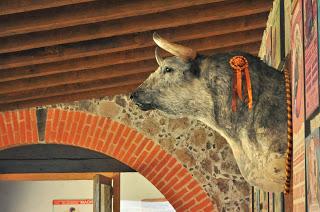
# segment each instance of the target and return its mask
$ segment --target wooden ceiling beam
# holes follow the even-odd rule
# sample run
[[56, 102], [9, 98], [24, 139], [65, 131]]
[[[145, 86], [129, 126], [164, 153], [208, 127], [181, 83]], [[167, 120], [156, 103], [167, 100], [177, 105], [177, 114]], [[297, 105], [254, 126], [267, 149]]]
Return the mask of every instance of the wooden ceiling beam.
[[[109, 79], [117, 77], [123, 77], [123, 81], [125, 82], [128, 75], [143, 73], [149, 73], [155, 70], [157, 64], [155, 60], [148, 60], [146, 61], [142, 61], [131, 63], [127, 63], [91, 69], [69, 72], [61, 73], [45, 76], [23, 79], [12, 81], [4, 82], [0, 83], [0, 95], [13, 92], [32, 90], [40, 88], [45, 88], [55, 86], [75, 83], [84, 82], [95, 80], [105, 79]], [[3, 99], [0, 98], [0, 102], [6, 99], [3, 95]]]
[[250, 53], [254, 55], [256, 55], [259, 51], [261, 43], [261, 39], [260, 41], [250, 43], [239, 45], [227, 47], [215, 49], [206, 50], [201, 52], [202, 54], [206, 55], [210, 55], [210, 54], [226, 52], [235, 51], [241, 51]]
[[27, 12], [35, 10], [50, 8], [57, 7], [74, 4], [89, 2], [95, 0], [43, 0], [34, 0], [30, 1], [26, 0], [1, 0], [0, 3], [0, 15], [5, 15], [24, 12]]
[[64, 103], [70, 103], [70, 102], [82, 100], [87, 99], [99, 98], [107, 96], [112, 96], [122, 94], [126, 94], [134, 90], [139, 84], [133, 84], [131, 85], [127, 85], [118, 87], [95, 90], [90, 91], [82, 92], [66, 95], [62, 95], [37, 99], [33, 99], [19, 102], [14, 102], [7, 104], [0, 104], [0, 111], [5, 111], [18, 109], [27, 108], [38, 106], [42, 106], [51, 104]]
[[[129, 77], [135, 74], [143, 73], [147, 74], [152, 72], [156, 70], [157, 65], [154, 59], [150, 60], [136, 63], [119, 65], [115, 66], [106, 67], [95, 69], [76, 72], [53, 75], [49, 77], [43, 77], [35, 78], [31, 81], [26, 81], [25, 84], [14, 83], [15, 86], [11, 89], [8, 93], [0, 94], [0, 104], [15, 102], [20, 101], [25, 101], [37, 98], [40, 96], [43, 97], [44, 92], [46, 96], [47, 88], [50, 87], [54, 87], [59, 88], [59, 85], [62, 85], [69, 84], [89, 82], [99, 80], [106, 80], [110, 78], [120, 77], [125, 78]], [[257, 42], [256, 42], [245, 45], [242, 45], [206, 51], [201, 53], [213, 53], [231, 51], [243, 49], [250, 53], [254, 54], [258, 53]], [[19, 87], [20, 92], [11, 92], [16, 89], [14, 87]], [[60, 89], [56, 89], [48, 88], [55, 91]]]
[[[0, 82], [8, 81], [39, 76], [43, 76], [52, 74], [96, 68], [111, 65], [127, 63], [151, 59], [154, 59], [154, 47], [145, 48], [132, 50], [89, 57], [79, 59], [75, 59], [53, 63], [41, 64], [32, 66], [9, 69], [0, 70]], [[225, 47], [255, 42], [261, 40], [262, 35], [264, 28], [242, 32], [204, 38], [202, 39], [193, 40], [181, 42], [181, 44], [188, 46], [197, 50], [198, 51], [202, 51], [210, 49], [224, 48]], [[165, 56], [170, 54], [164, 52]], [[10, 82], [11, 84], [15, 82]]]
[[125, 17], [139, 16], [152, 13], [158, 13], [169, 10], [210, 3], [224, 1], [222, 0], [170, 0], [166, 1], [160, 0], [147, 1], [143, 0], [129, 1], [124, 1], [115, 0], [111, 1], [96, 1], [85, 4], [68, 5], [63, 7], [46, 9], [42, 10], [4, 16], [0, 17], [0, 37], [6, 36], [53, 29], [98, 22], [124, 18]]
[[[152, 32], [149, 31], [136, 34], [132, 34], [96, 40], [57, 46], [47, 48], [43, 48], [8, 54], [2, 54], [0, 62], [0, 69], [14, 68], [24, 66], [60, 61], [77, 58], [92, 56], [138, 48], [153, 46], [154, 44], [152, 37]], [[178, 27], [174, 29], [165, 29], [157, 31], [160, 35], [165, 37], [169, 40], [174, 42], [184, 40], [204, 38], [205, 37], [219, 35], [256, 29], [265, 27], [265, 25], [267, 18], [267, 12], [254, 15], [217, 21], [208, 22], [197, 24]]]
[[[71, 94], [87, 91], [91, 91], [108, 88], [111, 89], [118, 87], [126, 86], [127, 85], [138, 84], [142, 82], [149, 76], [152, 71], [149, 72], [126, 75], [125, 79], [121, 76], [122, 77], [104, 78], [106, 79], [93, 80], [80, 83], [75, 83], [55, 86], [44, 88], [36, 89], [28, 91], [22, 92], [21, 91], [19, 95], [11, 96], [12, 99], [19, 99], [19, 101], [24, 101], [32, 98], [32, 99], [48, 97]], [[3, 94], [2, 97], [9, 97], [12, 93], [10, 94]], [[3, 103], [1, 98], [0, 103], [1, 104]], [[6, 101], [6, 98], [3, 99]]]
[[[54, 30], [0, 38], [0, 53], [19, 51], [29, 49], [81, 41], [115, 36], [120, 35], [154, 30], [166, 28], [199, 23], [208, 21], [221, 20], [231, 18], [239, 18], [243, 16], [251, 15], [261, 13], [269, 12], [272, 1], [264, 0], [259, 1], [238, 1], [224, 4], [218, 7], [207, 5], [171, 11], [160, 13], [121, 19], [113, 21], [104, 22], [65, 28]], [[210, 27], [211, 31], [215, 31], [215, 28]], [[192, 21], [191, 19], [185, 17], [192, 17]]]

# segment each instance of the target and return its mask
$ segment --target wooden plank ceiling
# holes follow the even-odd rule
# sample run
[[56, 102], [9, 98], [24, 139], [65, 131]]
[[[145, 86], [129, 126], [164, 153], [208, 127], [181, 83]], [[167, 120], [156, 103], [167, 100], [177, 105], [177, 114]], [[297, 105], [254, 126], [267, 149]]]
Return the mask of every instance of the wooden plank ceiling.
[[[152, 39], [152, 34], [155, 30], [166, 39], [189, 46], [204, 54], [235, 50], [243, 50], [257, 55], [268, 15], [273, 0], [154, 0], [150, 1], [142, 0], [46, 0], [0, 0], [0, 110], [6, 110], [93, 98], [97, 98], [110, 95], [128, 93], [144, 81], [151, 72], [155, 70], [157, 66], [154, 57], [154, 43]], [[162, 52], [164, 56], [169, 54]]]

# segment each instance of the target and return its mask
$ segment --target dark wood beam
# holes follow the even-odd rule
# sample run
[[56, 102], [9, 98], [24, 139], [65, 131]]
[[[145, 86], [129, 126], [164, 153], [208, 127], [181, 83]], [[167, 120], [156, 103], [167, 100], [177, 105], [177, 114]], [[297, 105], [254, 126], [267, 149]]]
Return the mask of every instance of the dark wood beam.
[[[96, 68], [111, 65], [127, 63], [151, 59], [154, 58], [154, 47], [147, 47], [149, 48], [136, 49], [122, 52], [112, 53], [96, 56], [69, 60], [60, 62], [35, 65], [34, 66], [0, 70], [0, 82], [1, 82], [39, 76], [43, 76], [57, 73], [61, 73], [86, 69]], [[227, 47], [260, 41], [261, 39], [264, 28], [242, 32], [216, 36], [200, 39], [181, 42], [181, 44], [185, 45], [200, 51]], [[169, 55], [166, 52], [165, 55]], [[11, 84], [15, 82], [10, 82]]]
[[126, 17], [138, 16], [153, 13], [159, 13], [164, 11], [215, 2], [220, 2], [223, 0], [171, 0], [167, 1], [159, 0], [153, 0], [152, 2], [143, 0], [129, 1], [124, 1], [115, 0], [111, 1], [98, 1], [82, 4], [71, 5], [57, 8], [47, 9], [26, 13], [16, 14], [0, 17], [0, 37], [6, 36], [53, 29], [98, 22], [123, 18]]
[[210, 55], [210, 54], [226, 52], [237, 51], [241, 51], [250, 53], [254, 55], [257, 55], [259, 51], [261, 43], [261, 41], [256, 41], [258, 42], [254, 42], [241, 45], [233, 46], [222, 48], [207, 50], [200, 52], [205, 55]]
[[[50, 90], [55, 92], [64, 91], [63, 85], [68, 84], [89, 82], [90, 85], [93, 80], [104, 80], [105, 83], [108, 79], [116, 77], [122, 77], [124, 84], [128, 78], [128, 76], [131, 77], [131, 75], [141, 73], [150, 73], [156, 70], [157, 66], [154, 59], [153, 60], [138, 62], [139, 63], [128, 64], [106, 67], [95, 69], [69, 73], [53, 75], [48, 77], [43, 77], [35, 78], [27, 85], [19, 85], [19, 87], [23, 87], [28, 89], [20, 89], [20, 92], [12, 92], [12, 90], [8, 93], [0, 94], [0, 104], [11, 103], [11, 102], [32, 100], [33, 99], [43, 97], [47, 95], [56, 95], [56, 93], [50, 94]], [[215, 50], [209, 50], [199, 53], [205, 53], [210, 54], [214, 53], [231, 51], [238, 50], [244, 50], [248, 52], [253, 54], [257, 54], [258, 50], [259, 42], [255, 42], [249, 44], [217, 49]], [[143, 78], [138, 84], [143, 82]], [[47, 88], [54, 86], [56, 88]], [[82, 87], [87, 87], [85, 86], [79, 86]], [[17, 86], [17, 83], [14, 84]]]
[[[66, 43], [109, 37], [126, 34], [147, 31], [193, 24], [209, 21], [226, 19], [231, 18], [237, 18], [244, 16], [267, 12], [270, 10], [272, 1], [268, 0], [263, 0], [259, 1], [238, 1], [216, 6], [207, 5], [164, 12], [163, 13], [127, 18], [112, 21], [97, 23], [48, 31], [33, 33], [2, 38], [0, 40], [0, 53], [10, 52], [55, 45]], [[212, 31], [216, 31], [214, 27], [209, 27]], [[192, 17], [192, 21], [191, 19], [185, 17]]]
[[[74, 83], [43, 88], [35, 89], [27, 91], [20, 92], [20, 95], [12, 95], [13, 93], [6, 94], [2, 94], [3, 97], [5, 97], [4, 100], [5, 101], [9, 98], [21, 101], [29, 100], [32, 99], [48, 97], [71, 94], [87, 91], [91, 91], [108, 88], [111, 89], [118, 87], [126, 86], [127, 85], [138, 84], [142, 82], [149, 76], [152, 71], [143, 73], [133, 74], [125, 76], [109, 78], [96, 80], [87, 81], [78, 83]], [[3, 103], [1, 98], [0, 103]]]
[[[143, 32], [136, 34], [131, 34], [127, 35], [82, 42], [37, 49], [24, 51], [22, 52], [5, 54], [1, 55], [0, 65], [0, 69], [12, 68], [31, 65], [60, 61], [77, 58], [92, 56], [138, 48], [153, 46], [154, 44], [152, 37], [152, 32]], [[196, 39], [212, 36], [244, 31], [256, 29], [265, 27], [265, 25], [267, 18], [267, 12], [238, 18], [228, 19], [197, 24], [178, 27], [174, 29], [168, 29], [160, 30], [159, 34], [174, 42], [183, 40]]]
[[1, 0], [0, 3], [0, 15], [5, 15], [17, 13], [25, 12], [42, 9], [57, 7], [74, 4], [89, 2], [95, 0]]
[[117, 176], [116, 174], [118, 173], [114, 172], [89, 172], [87, 173], [29, 173], [9, 174], [0, 174], [0, 180], [7, 181], [42, 181], [63, 180], [93, 180], [94, 176], [98, 174], [101, 175], [112, 178]]
[[[130, 75], [142, 73], [149, 73], [155, 70], [157, 62], [153, 59], [152, 60], [135, 62], [136, 63], [128, 63], [103, 67], [92, 69], [83, 70], [72, 72], [68, 72], [55, 74], [46, 76], [38, 77], [23, 79], [12, 81], [4, 82], [0, 83], [0, 97], [2, 94], [23, 91], [32, 90], [40, 88], [44, 88], [61, 85], [76, 83], [92, 81], [92, 80], [111, 79], [117, 77], [123, 77], [123, 81], [126, 81], [126, 76]], [[2, 95], [3, 99], [0, 98], [0, 102], [5, 101], [6, 98]], [[17, 97], [20, 95], [12, 95], [12, 97]]]
[[85, 92], [81, 92], [67, 95], [63, 95], [45, 98], [35, 99], [19, 102], [14, 102], [7, 104], [0, 104], [0, 111], [5, 111], [32, 107], [39, 106], [54, 104], [61, 103], [69, 103], [75, 101], [83, 100], [85, 99], [100, 98], [106, 96], [112, 96], [120, 94], [126, 94], [134, 90], [140, 84], [132, 84], [134, 85], [129, 85], [118, 87], [101, 89]]
[[[80, 100], [85, 99], [95, 98], [99, 98], [105, 96], [110, 96], [118, 94], [125, 94], [130, 92], [140, 84], [142, 83], [143, 79], [137, 83], [130, 85], [126, 85], [118, 87], [109, 87], [101, 89], [94, 89], [91, 91], [75, 91], [79, 93], [67, 94], [61, 93], [60, 95], [56, 96], [46, 97], [42, 95], [42, 98], [37, 98], [37, 94], [45, 93], [48, 89], [40, 89], [27, 92], [12, 93], [3, 95], [0, 95], [0, 99], [8, 103], [0, 103], [0, 109], [1, 111], [31, 107], [43, 105], [52, 104], [63, 102], [68, 102]], [[259, 42], [253, 42], [253, 43], [231, 47], [222, 48], [214, 50], [209, 50], [199, 53], [213, 53], [230, 51], [237, 50], [245, 50], [250, 53], [255, 54], [258, 52]], [[61, 85], [57, 88], [62, 87]]]

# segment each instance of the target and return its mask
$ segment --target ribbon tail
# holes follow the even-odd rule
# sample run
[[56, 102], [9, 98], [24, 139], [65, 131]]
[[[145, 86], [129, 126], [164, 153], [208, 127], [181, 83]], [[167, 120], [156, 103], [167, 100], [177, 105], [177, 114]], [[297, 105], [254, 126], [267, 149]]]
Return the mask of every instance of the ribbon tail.
[[236, 78], [237, 86], [236, 84], [237, 88], [237, 93], [240, 99], [243, 100], [242, 91], [242, 74], [241, 70], [237, 70], [236, 74]]
[[236, 112], [237, 102], [237, 78], [234, 78], [233, 81], [233, 86], [232, 90], [233, 88], [232, 101], [232, 111], [235, 112]]
[[246, 84], [248, 96], [248, 108], [251, 109], [252, 109], [252, 90], [250, 77], [248, 68], [245, 69]]

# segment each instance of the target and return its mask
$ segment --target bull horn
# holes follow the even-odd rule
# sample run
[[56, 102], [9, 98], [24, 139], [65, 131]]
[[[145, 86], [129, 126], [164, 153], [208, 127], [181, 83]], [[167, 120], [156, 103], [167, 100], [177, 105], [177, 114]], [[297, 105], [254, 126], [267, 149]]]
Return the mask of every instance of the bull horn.
[[153, 39], [156, 44], [163, 49], [172, 54], [178, 57], [185, 59], [195, 59], [197, 54], [194, 50], [188, 47], [183, 46], [178, 44], [172, 43], [162, 38], [155, 32], [153, 34]]
[[159, 66], [162, 66], [163, 64], [163, 59], [160, 55], [159, 53], [159, 49], [160, 48], [156, 47], [155, 52], [155, 57], [157, 62]]

